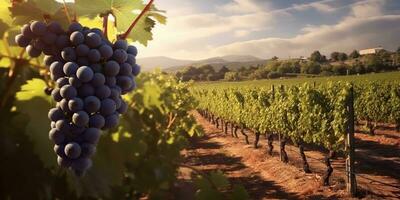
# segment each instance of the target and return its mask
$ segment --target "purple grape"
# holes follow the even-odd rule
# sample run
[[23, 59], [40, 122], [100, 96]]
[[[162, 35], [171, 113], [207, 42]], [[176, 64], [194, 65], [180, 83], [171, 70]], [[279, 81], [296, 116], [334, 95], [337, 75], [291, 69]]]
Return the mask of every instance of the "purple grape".
[[105, 78], [103, 74], [101, 73], [94, 73], [93, 78], [91, 81], [91, 83], [94, 87], [98, 87], [105, 84]]
[[85, 39], [85, 43], [91, 48], [96, 48], [100, 46], [102, 42], [102, 40], [100, 36], [98, 34], [91, 32], [92, 33], [88, 33]]
[[68, 105], [68, 100], [66, 99], [62, 99], [61, 102], [60, 100], [58, 106], [62, 109], [60, 110], [64, 110], [62, 111], [67, 113], [70, 112]]
[[51, 32], [46, 32], [41, 38], [42, 41], [47, 45], [54, 45], [54, 44], [57, 39], [57, 35]]
[[134, 56], [130, 54], [129, 53], [127, 59], [126, 63], [130, 64], [132, 66], [136, 64], [136, 60], [135, 56]]
[[130, 46], [132, 45], [128, 46], [127, 53], [132, 55], [136, 57], [138, 53], [138, 51], [136, 47], [134, 46]]
[[72, 122], [76, 125], [82, 127], [86, 126], [89, 122], [89, 115], [84, 111], [79, 111], [75, 113], [74, 113], [72, 117]]
[[132, 69], [132, 73], [134, 76], [138, 76], [141, 71], [141, 67], [139, 65], [135, 64], [136, 65], [133, 65]]
[[95, 154], [96, 150], [96, 146], [92, 144], [88, 143], [83, 143], [81, 146], [81, 150], [82, 150], [81, 154], [81, 158], [89, 158], [93, 156]]
[[128, 55], [129, 54], [125, 53], [127, 52], [121, 49], [116, 49], [113, 54], [112, 58], [119, 63], [123, 63], [127, 61]]
[[111, 95], [111, 91], [109, 87], [104, 85], [97, 87], [95, 91], [96, 96], [100, 99], [104, 99], [109, 97]]
[[84, 109], [89, 113], [93, 113], [97, 112], [100, 108], [101, 104], [100, 100], [98, 98], [94, 96], [89, 96], [84, 99]]
[[63, 49], [61, 53], [62, 58], [66, 61], [69, 62], [75, 61], [77, 58], [75, 51], [72, 47], [67, 47]]
[[88, 158], [79, 158], [81, 159], [74, 160], [71, 165], [71, 167], [74, 171], [75, 175], [79, 176], [83, 176], [86, 170], [90, 168], [92, 165], [92, 161]]
[[95, 63], [99, 62], [101, 58], [101, 55], [99, 51], [95, 49], [91, 49], [88, 54], [87, 56], [90, 62]]
[[50, 22], [47, 27], [49, 31], [58, 35], [62, 34], [63, 32], [64, 34], [64, 31], [61, 26], [58, 22], [52, 21], [54, 22]]
[[72, 161], [69, 159], [65, 157], [62, 157], [58, 156], [57, 158], [57, 162], [59, 166], [66, 168], [70, 167], [72, 165]]
[[80, 81], [82, 81], [84, 83], [91, 81], [93, 78], [94, 74], [91, 68], [86, 66], [81, 66], [83, 67], [79, 67], [76, 73], [76, 75]]
[[118, 125], [119, 121], [119, 117], [118, 114], [114, 114], [107, 116], [105, 119], [105, 124], [103, 128], [108, 129], [114, 128]]
[[76, 88], [70, 85], [66, 85], [64, 86], [60, 89], [60, 93], [62, 97], [68, 100], [73, 98], [77, 96], [77, 92]]
[[102, 71], [102, 65], [100, 64], [91, 64], [90, 67], [93, 71], [93, 72], [97, 73], [101, 73]]
[[102, 115], [98, 114], [94, 114], [96, 115], [91, 116], [89, 120], [89, 127], [93, 128], [97, 128], [100, 129], [104, 127], [105, 123], [105, 119]]
[[99, 51], [102, 57], [106, 59], [108, 59], [112, 57], [113, 53], [113, 49], [108, 45], [105, 44], [103, 45], [99, 48]]
[[72, 76], [76, 74], [76, 70], [77, 71], [79, 66], [76, 63], [72, 62], [69, 62], [65, 63], [63, 67], [63, 73], [64, 71], [65, 75], [70, 76]]
[[26, 25], [22, 26], [21, 31], [22, 35], [23, 35], [28, 38], [31, 39], [37, 38], [36, 37], [32, 32], [30, 28], [30, 24], [24, 24]]
[[49, 131], [49, 139], [53, 141], [56, 144], [60, 144], [64, 143], [65, 139], [65, 138], [64, 134], [60, 131], [54, 128]]
[[59, 120], [56, 123], [56, 129], [61, 132], [64, 133], [66, 133], [70, 131], [70, 127], [71, 127], [69, 122], [67, 121], [69, 120], [63, 119]]
[[131, 65], [127, 63], [124, 63], [120, 65], [120, 69], [119, 74], [121, 75], [128, 76], [132, 74], [132, 67]]
[[117, 77], [112, 76], [109, 76], [105, 77], [105, 83], [110, 87], [112, 87], [116, 86], [117, 81], [116, 78]]
[[84, 141], [91, 144], [97, 144], [99, 140], [100, 136], [100, 129], [94, 128], [89, 128], [84, 132], [83, 137]]
[[55, 144], [53, 149], [55, 153], [59, 156], [64, 157], [66, 156], [64, 152], [65, 146], [66, 145], [60, 144], [59, 145]]
[[104, 74], [107, 76], [116, 76], [119, 72], [120, 67], [118, 63], [117, 62], [110, 60], [112, 61], [108, 61], [104, 66]]
[[125, 51], [129, 50], [128, 49], [128, 44], [126, 40], [117, 40], [114, 44], [114, 49], [121, 49]]
[[82, 31], [83, 28], [82, 25], [77, 22], [73, 22], [69, 25], [68, 30], [71, 34], [72, 33], [76, 31]]
[[53, 108], [49, 110], [48, 114], [48, 118], [52, 121], [57, 121], [61, 119], [65, 118], [64, 112], [59, 108]]
[[73, 32], [70, 36], [70, 40], [73, 45], [77, 46], [83, 43], [84, 43], [85, 39], [84, 35], [80, 32], [78, 31]]
[[18, 46], [22, 47], [26, 47], [30, 44], [31, 40], [31, 39], [27, 37], [22, 34], [18, 34], [20, 35], [15, 36], [15, 41]]
[[87, 56], [89, 52], [89, 50], [90, 50], [88, 46], [84, 44], [81, 44], [77, 46], [75, 50], [76, 50], [76, 54], [79, 56]]
[[[69, 84], [76, 88], [80, 88], [78, 87], [82, 86], [83, 83], [74, 75], [72, 76], [68, 79]], [[78, 92], [79, 94], [79, 91]]]
[[26, 51], [30, 57], [36, 57], [40, 56], [41, 52], [41, 51], [35, 48], [31, 45], [29, 45], [26, 47]]
[[61, 49], [62, 49], [70, 45], [70, 41], [68, 36], [66, 35], [60, 35], [56, 40], [55, 44], [56, 46], [57, 47]]
[[64, 77], [60, 77], [62, 78], [57, 79], [56, 84], [58, 88], [60, 88], [64, 86], [65, 85], [69, 84], [69, 82], [68, 78]]
[[63, 99], [60, 93], [60, 89], [59, 88], [55, 88], [55, 90], [54, 88], [51, 94], [51, 95], [55, 101], [59, 102]]
[[128, 106], [125, 101], [121, 101], [121, 105], [117, 110], [118, 113], [123, 114], [127, 112]]
[[70, 142], [72, 143], [68, 143], [65, 147], [65, 148], [64, 152], [67, 157], [71, 159], [75, 159], [79, 158], [79, 157], [81, 154], [81, 148], [79, 144], [74, 142]]
[[84, 106], [84, 104], [83, 100], [77, 97], [74, 98], [70, 100], [69, 100], [68, 104], [69, 110], [73, 112], [77, 112], [83, 110]]
[[95, 88], [89, 84], [88, 83], [84, 83], [78, 90], [78, 95], [82, 98], [84, 98], [89, 96], [93, 96], [95, 93]]
[[33, 21], [35, 22], [31, 23], [30, 28], [32, 32], [33, 33], [38, 36], [41, 36], [45, 34], [47, 30], [47, 27], [45, 23], [38, 21]]
[[64, 76], [65, 75], [63, 71], [63, 68], [64, 64], [58, 61], [53, 62], [50, 66], [50, 72], [53, 80], [56, 80]]
[[90, 29], [90, 31], [95, 33], [102, 37], [104, 36], [102, 35], [104, 35], [102, 30], [98, 28], [94, 28]]
[[102, 99], [101, 104], [100, 113], [103, 115], [107, 116], [113, 114], [116, 110], [116, 105], [115, 101], [114, 101], [111, 99], [108, 98], [103, 100]]

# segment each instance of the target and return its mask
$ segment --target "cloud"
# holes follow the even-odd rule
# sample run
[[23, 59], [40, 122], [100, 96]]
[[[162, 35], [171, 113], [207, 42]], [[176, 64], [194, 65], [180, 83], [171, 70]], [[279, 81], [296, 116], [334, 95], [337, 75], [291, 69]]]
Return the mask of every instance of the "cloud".
[[383, 15], [383, 7], [386, 1], [384, 0], [368, 0], [364, 1], [358, 2], [352, 5], [352, 16], [361, 18], [365, 17], [378, 16]]
[[258, 12], [262, 11], [261, 7], [258, 5], [256, 1], [248, 0], [232, 0], [234, 1], [218, 7], [219, 10], [231, 13], [243, 13], [254, 12]]
[[330, 3], [336, 1], [334, 0], [321, 0], [323, 1], [318, 1], [310, 3], [299, 4], [295, 4], [291, 7], [287, 9], [290, 10], [304, 11], [310, 9], [314, 9], [321, 12], [331, 12], [336, 10], [337, 8], [329, 4]]
[[379, 46], [379, 45], [393, 49], [400, 44], [393, 44], [393, 41], [398, 41], [398, 37], [396, 33], [400, 33], [400, 15], [388, 15], [365, 18], [348, 18], [341, 22], [335, 25], [315, 27], [302, 34], [292, 38], [268, 38], [235, 43], [218, 47], [213, 52], [218, 55], [235, 54], [248, 54], [268, 58], [273, 56], [284, 57], [289, 57], [308, 56], [313, 51], [319, 49], [324, 53], [328, 53], [337, 50], [349, 52], [354, 49], [359, 49]]

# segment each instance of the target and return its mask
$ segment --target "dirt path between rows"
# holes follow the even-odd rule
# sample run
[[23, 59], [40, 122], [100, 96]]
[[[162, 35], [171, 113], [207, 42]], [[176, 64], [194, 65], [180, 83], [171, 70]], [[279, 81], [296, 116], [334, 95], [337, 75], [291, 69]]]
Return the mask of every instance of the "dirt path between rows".
[[[252, 143], [249, 145], [245, 144], [243, 137], [234, 138], [229, 134], [225, 134], [197, 113], [193, 113], [199, 124], [203, 126], [205, 132], [204, 136], [193, 140], [189, 148], [182, 152], [184, 159], [183, 163], [205, 172], [221, 170], [233, 184], [240, 184], [244, 186], [252, 199], [350, 199], [345, 192], [344, 158], [340, 158], [333, 160], [332, 165], [334, 169], [331, 179], [331, 185], [326, 187], [321, 186], [321, 177], [325, 167], [322, 161], [324, 154], [317, 150], [307, 150], [305, 153], [309, 162], [312, 172], [311, 174], [304, 173], [301, 166], [300, 156], [296, 147], [287, 144], [287, 152], [290, 160], [288, 164], [284, 164], [279, 160], [278, 151], [279, 147], [277, 141], [274, 141], [274, 149], [273, 156], [269, 156], [266, 151], [266, 141], [264, 137], [261, 137], [258, 150], [254, 148]], [[383, 168], [375, 171], [371, 171], [371, 160], [365, 159], [360, 159], [356, 165], [363, 165], [359, 169], [367, 179], [358, 178], [359, 186], [364, 199], [400, 199], [400, 186], [400, 182], [398, 178], [400, 171], [397, 171], [398, 165], [397, 161], [398, 156], [391, 157], [387, 155], [387, 159], [382, 159], [378, 165], [391, 164], [393, 161], [396, 165], [390, 166], [386, 166], [386, 174], [384, 166], [378, 166]], [[177, 184], [179, 191], [175, 194], [176, 199], [193, 199], [195, 191], [193, 185], [190, 181], [190, 170], [183, 168], [180, 171], [180, 179]], [[363, 154], [373, 153], [366, 142], [368, 141], [361, 140], [360, 145], [364, 145], [365, 149], [361, 149], [357, 151], [358, 156], [363, 157]], [[398, 144], [394, 144], [392, 154], [396, 155], [398, 148]], [[250, 143], [254, 141], [253, 134], [248, 132]], [[375, 157], [380, 156], [379, 151], [374, 151]], [[379, 183], [385, 183], [388, 185], [383, 185]]]

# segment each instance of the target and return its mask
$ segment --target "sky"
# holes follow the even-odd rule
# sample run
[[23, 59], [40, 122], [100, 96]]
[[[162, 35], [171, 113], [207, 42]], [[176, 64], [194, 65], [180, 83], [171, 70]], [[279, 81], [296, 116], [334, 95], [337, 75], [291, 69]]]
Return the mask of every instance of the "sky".
[[157, 25], [154, 31], [153, 40], [145, 47], [139, 45], [140, 57], [163, 56], [179, 59], [190, 59], [197, 60], [211, 57], [229, 55], [251, 55], [261, 58], [270, 58], [274, 56], [285, 58], [304, 56], [309, 56], [312, 51], [317, 50], [329, 55], [333, 51], [350, 52], [355, 49], [361, 49], [381, 46], [386, 49], [393, 50], [400, 46], [400, 0], [154, 0], [158, 8], [166, 11], [167, 25]]

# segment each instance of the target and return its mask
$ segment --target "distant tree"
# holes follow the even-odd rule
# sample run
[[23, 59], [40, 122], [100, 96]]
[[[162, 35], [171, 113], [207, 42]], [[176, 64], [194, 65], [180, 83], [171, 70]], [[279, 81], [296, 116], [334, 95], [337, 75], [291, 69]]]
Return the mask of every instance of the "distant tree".
[[400, 48], [399, 46], [396, 52], [399, 53], [400, 53]]
[[310, 74], [319, 74], [321, 71], [321, 65], [317, 62], [306, 62], [308, 63], [303, 63], [301, 67], [301, 73]]
[[288, 73], [293, 73], [292, 66], [290, 62], [284, 62], [278, 67], [277, 71], [283, 74]]
[[223, 66], [218, 72], [218, 73], [222, 74], [226, 74], [224, 73], [231, 71], [225, 66]]
[[360, 62], [360, 61], [356, 61], [354, 62], [348, 67], [350, 71], [351, 74], [363, 74], [367, 71], [366, 70], [364, 66], [363, 63]]
[[337, 52], [332, 52], [330, 56], [332, 61], [338, 61], [339, 59], [339, 54], [341, 53]]
[[266, 68], [260, 68], [252, 72], [249, 76], [250, 79], [264, 79], [268, 78], [268, 75], [270, 71]]
[[323, 63], [321, 62], [326, 62], [326, 57], [323, 55], [318, 51], [315, 51], [311, 54], [310, 59], [311, 61], [316, 62]]
[[215, 71], [213, 67], [214, 66], [208, 65], [204, 65], [200, 67], [199, 66], [198, 71], [203, 74], [208, 74], [215, 73]]
[[268, 74], [268, 78], [270, 79], [274, 79], [282, 77], [282, 74], [278, 72], [271, 72]]
[[348, 57], [346, 53], [341, 52], [340, 54], [339, 52], [338, 59], [339, 61], [343, 61], [347, 60]]
[[279, 66], [281, 65], [281, 62], [279, 61], [275, 61], [277, 60], [269, 62], [268, 62], [266, 66], [266, 68], [270, 71], [277, 71]]
[[345, 75], [347, 72], [347, 67], [343, 62], [342, 64], [336, 65], [335, 64], [332, 68], [333, 73], [336, 75]]
[[279, 59], [277, 56], [274, 56], [270, 59], [273, 61], [275, 61]]
[[226, 72], [224, 76], [224, 80], [231, 81], [239, 81], [240, 79], [239, 73], [237, 72]]
[[353, 59], [359, 58], [360, 56], [359, 52], [357, 50], [353, 50], [350, 54], [349, 57]]
[[380, 57], [379, 55], [368, 55], [365, 60], [365, 67], [367, 72], [378, 72], [385, 69], [385, 66], [383, 61]]

